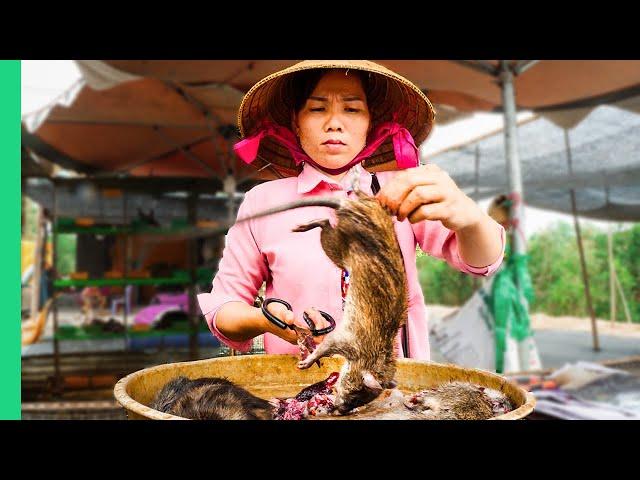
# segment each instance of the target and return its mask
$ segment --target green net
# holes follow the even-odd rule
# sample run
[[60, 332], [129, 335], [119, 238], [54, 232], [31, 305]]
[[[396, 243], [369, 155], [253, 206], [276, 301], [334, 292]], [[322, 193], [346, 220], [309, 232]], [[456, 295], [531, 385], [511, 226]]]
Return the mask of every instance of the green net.
[[496, 371], [501, 374], [504, 369], [504, 356], [508, 334], [519, 342], [532, 335], [529, 314], [529, 305], [534, 299], [533, 285], [528, 271], [527, 264], [529, 259], [528, 255], [512, 254], [508, 246], [505, 252], [505, 259], [502, 266], [495, 275], [490, 296], [487, 300], [493, 313], [495, 324], [496, 356]]

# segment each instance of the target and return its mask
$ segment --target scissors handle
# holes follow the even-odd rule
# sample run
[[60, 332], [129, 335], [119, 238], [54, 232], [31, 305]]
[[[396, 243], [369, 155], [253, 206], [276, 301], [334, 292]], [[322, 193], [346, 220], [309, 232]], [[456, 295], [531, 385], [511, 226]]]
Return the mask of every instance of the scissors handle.
[[334, 330], [336, 326], [336, 323], [332, 316], [325, 312], [318, 310], [318, 312], [322, 315], [324, 319], [328, 321], [330, 325], [327, 327], [320, 329], [316, 329], [314, 323], [305, 311], [303, 314], [303, 318], [309, 327], [311, 331], [312, 336], [319, 336], [324, 335]]
[[[266, 298], [261, 305], [261, 310], [267, 319], [274, 324], [283, 329], [290, 328], [291, 330], [295, 330], [294, 325], [290, 325], [284, 322], [269, 312], [267, 306], [271, 303], [279, 303], [285, 306], [288, 310], [292, 311], [291, 305], [287, 302], [281, 299], [275, 298]], [[334, 330], [336, 326], [336, 323], [332, 316], [325, 312], [317, 310], [330, 325], [327, 327], [321, 329], [317, 329], [314, 323], [305, 311], [303, 314], [303, 318], [309, 327], [312, 336], [319, 336], [324, 335]]]
[[283, 329], [289, 328], [293, 330], [295, 329], [293, 325], [289, 325], [278, 318], [272, 314], [268, 311], [267, 306], [271, 303], [279, 303], [285, 306], [290, 312], [292, 309], [291, 305], [287, 302], [281, 299], [275, 298], [268, 298], [263, 301], [261, 306], [261, 310], [267, 319], [274, 324]]

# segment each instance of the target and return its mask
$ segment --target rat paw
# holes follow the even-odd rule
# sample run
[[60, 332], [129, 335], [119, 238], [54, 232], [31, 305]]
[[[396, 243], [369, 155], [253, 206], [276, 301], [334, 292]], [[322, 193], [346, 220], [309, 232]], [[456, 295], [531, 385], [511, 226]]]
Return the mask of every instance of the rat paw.
[[300, 360], [297, 365], [299, 369], [306, 369], [310, 367], [313, 363], [313, 361], [309, 362], [308, 360]]

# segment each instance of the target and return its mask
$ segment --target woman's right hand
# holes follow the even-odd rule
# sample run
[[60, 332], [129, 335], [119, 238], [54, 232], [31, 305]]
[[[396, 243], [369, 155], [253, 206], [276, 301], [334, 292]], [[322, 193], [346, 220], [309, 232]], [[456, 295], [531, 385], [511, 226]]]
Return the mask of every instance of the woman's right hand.
[[[269, 312], [276, 317], [288, 325], [295, 325], [295, 320], [293, 312], [289, 310], [283, 305], [274, 301], [266, 307]], [[289, 328], [283, 329], [272, 323], [260, 312], [264, 319], [267, 325], [267, 331], [277, 336], [294, 345], [297, 345], [297, 335], [295, 331]]]

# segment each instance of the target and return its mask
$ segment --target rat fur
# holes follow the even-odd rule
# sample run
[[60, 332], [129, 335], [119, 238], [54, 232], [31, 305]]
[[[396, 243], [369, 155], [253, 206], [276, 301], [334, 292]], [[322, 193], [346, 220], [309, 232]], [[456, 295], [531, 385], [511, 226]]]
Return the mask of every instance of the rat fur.
[[191, 380], [183, 376], [180, 376], [167, 383], [156, 396], [150, 407], [161, 412], [168, 413], [185, 418], [196, 420], [265, 420], [272, 419], [274, 406], [268, 401], [255, 396], [227, 379], [214, 377]]

